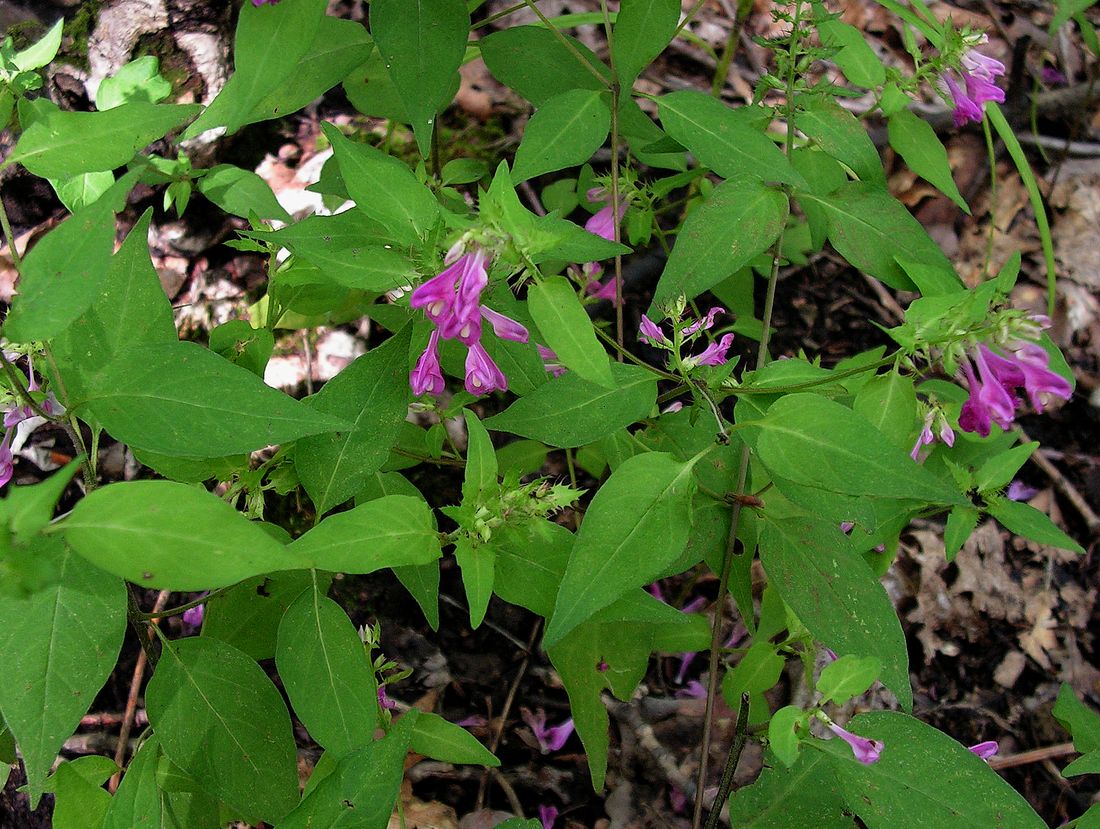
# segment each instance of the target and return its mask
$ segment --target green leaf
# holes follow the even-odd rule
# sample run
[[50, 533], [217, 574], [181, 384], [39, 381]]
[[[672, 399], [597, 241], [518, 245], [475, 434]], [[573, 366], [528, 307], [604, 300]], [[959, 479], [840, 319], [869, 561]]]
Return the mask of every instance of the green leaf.
[[122, 582], [79, 559], [58, 540], [38, 546], [34, 553], [51, 558], [60, 576], [58, 581], [22, 599], [0, 594], [0, 652], [5, 653], [5, 668], [0, 673], [0, 710], [18, 745], [25, 764], [32, 809], [37, 805], [46, 778], [65, 740], [72, 734], [116, 664], [126, 626], [126, 593]]
[[223, 500], [201, 488], [168, 481], [137, 481], [112, 484], [96, 490], [80, 501], [62, 525], [66, 541], [84, 558], [105, 570], [140, 585], [180, 591], [204, 590], [229, 585], [261, 573], [294, 568], [297, 562], [281, 544]]
[[1100, 750], [1100, 714], [1085, 705], [1078, 699], [1073, 690], [1067, 683], [1061, 683], [1057, 699], [1052, 711], [1053, 715], [1072, 737], [1075, 749], [1082, 754]]
[[495, 554], [493, 548], [487, 544], [479, 543], [464, 534], [455, 543], [455, 557], [461, 570], [464, 589], [469, 607], [471, 628], [475, 629], [479, 627], [485, 615], [488, 603], [492, 595], [495, 570]]
[[886, 75], [883, 65], [860, 31], [838, 19], [833, 18], [816, 22], [823, 45], [840, 50], [830, 57], [841, 69], [848, 80], [854, 84], [870, 89], [885, 83]]
[[901, 626], [890, 599], [862, 557], [852, 551], [850, 544], [838, 527], [811, 518], [786, 516], [771, 518], [765, 513], [766, 522], [760, 543], [760, 558], [770, 581], [781, 597], [814, 636], [841, 655], [876, 656], [882, 663], [882, 682], [894, 692], [903, 708], [912, 709], [912, 694], [908, 673], [908, 653]]
[[55, 57], [60, 48], [63, 32], [64, 18], [59, 18], [57, 22], [38, 40], [28, 47], [12, 55], [12, 65], [21, 72], [25, 72], [42, 68], [48, 65]]
[[870, 829], [894, 829], [902, 825], [916, 829], [951, 829], [955, 827], [999, 827], [1003, 829], [1040, 829], [1046, 825], [1017, 792], [982, 760], [956, 741], [936, 729], [902, 713], [882, 711], [858, 715], [845, 727], [854, 733], [884, 742], [885, 746], [878, 761], [868, 766], [857, 762], [845, 744], [826, 754], [851, 808]]
[[[792, 150], [791, 161], [794, 167], [807, 181], [807, 192], [817, 196], [826, 196], [847, 182], [848, 178], [839, 162], [818, 148], [803, 147]], [[811, 237], [811, 243], [814, 250], [820, 250], [826, 239], [829, 225], [827, 215], [822, 207], [806, 198], [799, 203], [806, 217]]]
[[56, 506], [80, 465], [79, 460], [74, 460], [39, 483], [10, 488], [0, 508], [4, 513], [4, 520], [14, 534], [25, 537], [32, 536], [48, 525], [53, 517]]
[[140, 150], [190, 119], [202, 109], [197, 105], [158, 105], [142, 102], [127, 103], [104, 112], [78, 112], [62, 111], [45, 99], [35, 101], [36, 117], [26, 128], [6, 163], [20, 163], [30, 172], [43, 178], [62, 179], [82, 173], [109, 170], [123, 166]]
[[499, 767], [500, 761], [467, 730], [433, 713], [420, 712], [413, 727], [410, 747], [412, 751], [443, 762]]
[[[209, 599], [206, 604], [201, 635], [216, 638], [240, 650], [256, 660], [269, 659], [275, 657], [279, 625], [286, 610], [304, 590], [312, 588], [313, 578], [310, 571], [290, 570], [252, 577]], [[330, 579], [325, 578], [318, 589], [326, 590]]]
[[841, 404], [811, 393], [786, 395], [770, 407], [765, 418], [752, 423], [761, 430], [755, 444], [761, 461], [777, 476], [802, 485], [845, 494], [908, 500], [912, 499], [951, 505], [968, 503], [952, 486], [913, 462], [905, 450], [890, 442], [867, 420]]
[[465, 506], [475, 506], [484, 504], [498, 488], [497, 484], [498, 466], [491, 439], [486, 429], [477, 416], [469, 409], [462, 409], [467, 430], [468, 442], [462, 490], [462, 501]]
[[825, 700], [842, 705], [852, 698], [866, 692], [878, 677], [881, 671], [881, 663], [875, 656], [860, 657], [853, 655], [846, 655], [825, 666], [816, 685]]
[[413, 730], [420, 713], [414, 709], [406, 713], [383, 738], [344, 757], [324, 779], [307, 793], [298, 806], [278, 825], [278, 829], [386, 829], [394, 808], [403, 776], [403, 761], [408, 751]]
[[1023, 465], [1039, 446], [1038, 441], [1034, 441], [1016, 446], [1009, 450], [995, 455], [984, 462], [975, 474], [974, 481], [975, 488], [980, 492], [992, 492], [1001, 489], [1009, 484]]
[[290, 719], [282, 697], [263, 670], [244, 653], [218, 640], [204, 637], [192, 637], [165, 643], [154, 674], [146, 689], [146, 703], [150, 722], [170, 760], [252, 822], [278, 823], [298, 802], [296, 754]]
[[969, 216], [971, 211], [954, 181], [946, 149], [930, 125], [908, 109], [902, 109], [891, 115], [888, 121], [888, 134], [891, 147], [900, 154], [911, 169], [946, 195]]
[[542, 105], [528, 122], [518, 149], [512, 171], [513, 181], [518, 183], [536, 176], [585, 163], [602, 146], [609, 132], [611, 120], [609, 109], [602, 93], [594, 90], [574, 89], [551, 98]]
[[570, 49], [562, 44], [555, 33], [542, 26], [517, 26], [491, 34], [480, 41], [481, 54], [489, 70], [500, 82], [514, 90], [537, 107], [556, 95], [574, 89], [605, 90], [609, 88], [610, 72], [591, 50], [569, 35], [562, 35], [596, 73], [589, 71]]
[[960, 290], [961, 282], [943, 252], [905, 207], [880, 186], [850, 181], [826, 198], [800, 192], [799, 200], [819, 205], [829, 219], [828, 239], [836, 250], [855, 267], [899, 290], [915, 290], [915, 285], [898, 263], [899, 258], [927, 264], [937, 294]]
[[99, 292], [110, 263], [115, 239], [115, 223], [111, 200], [107, 196], [70, 216], [41, 239], [24, 259], [17, 295], [4, 325], [4, 336], [15, 342], [48, 339], [63, 332], [89, 308]]
[[146, 55], [124, 65], [113, 75], [103, 80], [96, 91], [95, 98], [96, 110], [103, 111], [132, 102], [144, 102], [156, 104], [168, 97], [172, 91], [172, 85], [159, 75], [159, 61], [156, 56]]
[[312, 43], [288, 76], [257, 103], [248, 116], [246, 124], [284, 117], [305, 107], [344, 79], [355, 69], [366, 61], [373, 51], [372, 40], [359, 22], [326, 16], [321, 19]]
[[310, 408], [352, 424], [350, 429], [302, 438], [296, 444], [292, 455], [300, 481], [321, 515], [360, 492], [369, 477], [383, 466], [408, 411], [409, 390], [407, 369], [411, 329], [407, 328], [378, 347], [358, 358], [324, 386], [320, 392], [306, 401]]
[[586, 445], [615, 432], [649, 415], [656, 398], [656, 380], [650, 372], [635, 366], [615, 363], [609, 367], [617, 388], [611, 389], [590, 382], [571, 372], [550, 380], [514, 403], [503, 412], [487, 419], [483, 424], [489, 429], [521, 435], [555, 447], [565, 448]]
[[639, 74], [661, 53], [673, 38], [680, 18], [681, 8], [679, 0], [624, 0], [620, 5], [613, 29], [613, 61], [622, 90], [630, 90]]
[[331, 144], [343, 178], [349, 193], [359, 209], [390, 232], [394, 240], [402, 244], [415, 244], [426, 237], [434, 226], [439, 213], [439, 205], [431, 193], [402, 162], [368, 145], [355, 143], [344, 137], [333, 125], [325, 123], [321, 128]]
[[661, 308], [681, 295], [690, 299], [718, 284], [769, 248], [785, 226], [789, 209], [788, 197], [782, 192], [768, 187], [758, 180], [746, 177], [727, 180], [716, 187], [705, 201], [690, 213], [680, 233], [657, 286], [652, 307]]
[[581, 378], [609, 389], [616, 389], [617, 383], [612, 375], [607, 353], [597, 339], [590, 319], [571, 284], [563, 277], [553, 277], [530, 286], [528, 293], [529, 310], [545, 342], [557, 355], [561, 363], [578, 374]]
[[262, 219], [276, 219], [290, 223], [291, 217], [277, 201], [268, 183], [255, 173], [229, 164], [221, 164], [212, 168], [197, 181], [198, 191], [229, 214], [247, 218], [252, 214]]
[[[803, 752], [791, 768], [765, 767], [757, 781], [751, 785], [735, 791], [729, 802], [731, 824], [741, 829], [792, 829], [796, 827], [813, 827], [817, 829], [854, 829], [855, 824], [848, 811], [840, 786], [831, 770], [828, 758], [816, 752]], [[773, 723], [788, 709], [782, 709], [773, 718]]]
[[988, 512], [1010, 532], [1037, 542], [1084, 555], [1084, 548], [1058, 528], [1046, 514], [1027, 504], [990, 496], [986, 498]]
[[894, 445], [907, 451], [911, 451], [913, 427], [917, 422], [917, 400], [912, 379], [894, 370], [885, 374], [874, 376], [863, 385], [855, 396], [852, 407], [853, 411], [864, 418]]
[[504, 601], [522, 606], [541, 616], [548, 617], [552, 614], [555, 597], [570, 556], [574, 541], [574, 534], [565, 527], [550, 521], [540, 520], [517, 526], [506, 525], [494, 531], [492, 542], [496, 555], [496, 570], [493, 589]]
[[274, 337], [271, 331], [265, 328], [253, 328], [251, 324], [244, 320], [236, 319], [225, 322], [211, 330], [209, 337], [209, 349], [235, 364], [247, 369], [258, 377], [263, 378], [266, 368], [274, 349]]
[[227, 133], [232, 134], [251, 121], [252, 115], [272, 93], [293, 77], [299, 63], [313, 44], [326, 12], [327, 3], [323, 0], [297, 0], [257, 7], [250, 3], [242, 5], [234, 40], [234, 73], [203, 113], [184, 133], [185, 140], [192, 138], [211, 128], [225, 126]]
[[464, 0], [372, 0], [370, 7], [370, 21], [371, 33], [410, 119], [422, 156], [427, 158], [430, 152], [431, 137], [436, 115], [450, 103], [454, 77], [463, 60], [470, 28], [470, 17]]
[[816, 96], [799, 98], [796, 102], [803, 107], [796, 115], [797, 128], [813, 139], [824, 151], [844, 164], [857, 175], [862, 182], [885, 188], [885, 175], [879, 155], [864, 126], [857, 118], [830, 98]]
[[251, 451], [308, 435], [349, 428], [348, 422], [314, 410], [268, 386], [253, 373], [190, 341], [138, 346], [122, 349], [89, 384], [88, 395], [74, 406], [80, 415], [91, 414], [113, 437], [136, 448], [179, 457], [216, 457]]
[[620, 465], [593, 498], [575, 542], [544, 639], [546, 646], [553, 645], [578, 625], [634, 588], [647, 584], [681, 554], [690, 532], [690, 506], [694, 485], [692, 474], [693, 462], [681, 463], [664, 453], [647, 453], [630, 458]]
[[90, 755], [61, 763], [47, 782], [47, 789], [56, 793], [52, 821], [52, 829], [99, 829], [113, 798], [101, 785], [119, 769], [109, 758], [95, 755]]
[[377, 683], [369, 655], [354, 626], [342, 608], [326, 597], [320, 584], [312, 584], [287, 610], [279, 627], [276, 657], [276, 666], [297, 717], [319, 744], [337, 758], [370, 744], [378, 721]]
[[61, 181], [51, 182], [59, 198], [68, 210], [74, 213], [85, 207], [94, 203], [99, 197], [108, 192], [115, 182], [114, 174], [109, 171], [83, 173]]
[[807, 716], [803, 710], [795, 706], [785, 706], [777, 711], [769, 721], [768, 734], [768, 746], [784, 765], [789, 768], [795, 764], [799, 757], [799, 740], [798, 731], [805, 726]]
[[733, 669], [726, 672], [722, 681], [722, 692], [728, 704], [736, 709], [739, 700], [743, 693], [756, 694], [770, 690], [778, 681], [786, 660], [777, 653], [774, 646], [766, 641], [757, 641], [752, 644], [741, 660]]
[[433, 525], [431, 511], [423, 499], [400, 495], [391, 495], [361, 504], [350, 510], [329, 516], [290, 545], [288, 552], [292, 561], [302, 562], [299, 566], [352, 574], [366, 574], [382, 568], [433, 563], [440, 555], [439, 537]]
[[948, 562], [952, 562], [976, 527], [980, 518], [980, 511], [971, 506], [954, 506], [948, 516], [944, 535], [945, 557]]
[[[340, 238], [318, 235], [286, 245], [296, 256], [318, 269], [323, 277], [338, 285], [362, 291], [382, 292], [392, 290], [407, 284], [412, 265], [408, 258], [382, 244], [364, 244], [361, 238], [348, 245]], [[348, 213], [359, 213], [354, 209]]]
[[669, 135], [692, 152], [701, 163], [726, 179], [744, 176], [756, 181], [778, 181], [804, 187], [805, 182], [778, 146], [750, 121], [755, 115], [749, 108], [734, 110], [710, 95], [695, 91], [679, 91], [662, 96], [657, 100], [662, 124]]

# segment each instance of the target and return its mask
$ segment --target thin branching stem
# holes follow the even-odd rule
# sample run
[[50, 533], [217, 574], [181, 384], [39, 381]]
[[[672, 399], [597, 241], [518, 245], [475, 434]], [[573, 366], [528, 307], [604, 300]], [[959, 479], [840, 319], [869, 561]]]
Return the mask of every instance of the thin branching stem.
[[[712, 734], [714, 706], [718, 691], [718, 670], [721, 645], [721, 632], [743, 503], [735, 498], [731, 513], [730, 528], [723, 556], [718, 591], [718, 599], [713, 616], [710, 651], [708, 661], [708, 682], [703, 732], [692, 825], [694, 829], [700, 829], [702, 822], [703, 799], [701, 795], [705, 787]], [[768, 363], [772, 315], [776, 288], [782, 256], [784, 233], [782, 228], [773, 246], [772, 266], [768, 282], [763, 315], [763, 328], [756, 361], [756, 371]], [[795, 0], [795, 8], [791, 31], [785, 101], [786, 139], [785, 151], [789, 156], [793, 147], [794, 131], [794, 104], [795, 70], [800, 42], [799, 30], [802, 0]], [[742, 448], [739, 464], [736, 496], [745, 495], [750, 457], [749, 445], [745, 443]], [[711, 813], [721, 812], [723, 800], [715, 800]], [[731, 752], [741, 750], [735, 739]]]

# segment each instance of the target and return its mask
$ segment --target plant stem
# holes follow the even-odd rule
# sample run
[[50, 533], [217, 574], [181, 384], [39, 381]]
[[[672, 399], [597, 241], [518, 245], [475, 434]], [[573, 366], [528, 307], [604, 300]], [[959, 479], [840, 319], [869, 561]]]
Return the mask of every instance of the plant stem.
[[[747, 740], [748, 703], [749, 699], [748, 694], [742, 694], [739, 705], [735, 727], [735, 737], [725, 764], [713, 808], [709, 812], [704, 829], [716, 829], [722, 806], [729, 797], [739, 760]], [[700, 792], [698, 799], [702, 800]]]
[[[601, 0], [601, 8], [604, 18], [604, 26], [613, 78], [610, 88], [611, 98], [611, 198], [613, 225], [613, 239], [616, 244], [621, 244], [621, 216], [619, 182], [619, 105], [622, 92], [615, 62], [613, 32], [606, 0]], [[617, 354], [619, 363], [623, 361], [624, 331], [622, 268], [622, 255], [617, 253], [614, 260], [615, 315], [616, 323], [616, 341], [619, 347]]]
[[229, 591], [234, 585], [230, 585], [212, 591], [200, 598], [179, 606], [165, 610], [160, 610], [156, 608], [152, 611], [147, 613], [139, 611], [135, 612], [135, 618], [141, 621], [147, 621], [181, 615], [188, 610], [199, 606]]
[[722, 89], [724, 88], [730, 65], [740, 37], [742, 18], [742, 4], [738, 1], [736, 9], [736, 15], [719, 61], [712, 82], [711, 94], [716, 98], [720, 98]]
[[[737, 499], [732, 508], [729, 534], [723, 556], [718, 591], [718, 597], [713, 618], [708, 666], [708, 684], [700, 758], [692, 825], [693, 829], [701, 829], [703, 804], [702, 793], [705, 787], [712, 733], [714, 705], [718, 688], [718, 672], [721, 630], [737, 540], [737, 533], [743, 504]], [[775, 293], [781, 259], [785, 228], [780, 231], [773, 248], [772, 268], [769, 277], [763, 315], [763, 328], [756, 361], [756, 370], [760, 370], [767, 362]], [[785, 151], [789, 157], [794, 138], [794, 111], [793, 104], [796, 60], [800, 42], [799, 31], [802, 0], [796, 0], [790, 40], [785, 109], [787, 131]], [[745, 494], [750, 457], [749, 445], [744, 442], [739, 463], [736, 497]], [[717, 799], [711, 813], [720, 813], [723, 802]], [[736, 739], [730, 754], [735, 750], [739, 754], [743, 745], [738, 747]]]
[[22, 259], [17, 251], [14, 236], [10, 224], [9, 218], [2, 197], [0, 197], [0, 227], [8, 244], [11, 257], [13, 264], [18, 272], [22, 272]]

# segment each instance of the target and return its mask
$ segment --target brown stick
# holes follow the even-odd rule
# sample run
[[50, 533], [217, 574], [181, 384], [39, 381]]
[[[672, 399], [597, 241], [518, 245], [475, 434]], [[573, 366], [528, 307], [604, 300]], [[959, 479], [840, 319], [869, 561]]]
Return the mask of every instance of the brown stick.
[[[134, 723], [138, 700], [147, 662], [147, 652], [143, 647], [138, 654], [130, 686], [125, 710], [122, 721], [114, 759], [115, 764], [121, 769], [125, 761], [129, 735]], [[158, 595], [152, 612], [163, 609], [171, 593], [163, 589]], [[113, 795], [117, 790], [121, 776], [121, 772], [116, 772], [109, 780], [109, 790]], [[152, 632], [147, 630], [146, 635], [152, 640]], [[153, 619], [151, 623], [156, 624], [158, 620]]]
[[[1052, 481], [1056, 490], [1064, 496], [1078, 512], [1086, 523], [1091, 536], [1100, 535], [1100, 518], [1091, 508], [1084, 497], [1051, 461], [1038, 451], [1031, 455], [1030, 460], [1044, 472]], [[1027, 443], [1031, 440], [1023, 429], [1017, 427], [1017, 431], [1023, 441]]]
[[1075, 749], [1072, 742], [1059, 744], [1035, 749], [1008, 756], [991, 758], [988, 762], [989, 766], [996, 771], [1044, 761], [1074, 753]]

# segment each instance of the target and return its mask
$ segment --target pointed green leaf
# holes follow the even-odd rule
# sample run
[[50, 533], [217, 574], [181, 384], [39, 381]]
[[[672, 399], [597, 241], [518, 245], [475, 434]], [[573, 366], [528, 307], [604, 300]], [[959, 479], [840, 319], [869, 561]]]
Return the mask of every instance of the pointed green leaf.
[[743, 693], [756, 694], [769, 690], [777, 683], [785, 663], [785, 659], [777, 653], [773, 645], [765, 641], [758, 641], [753, 643], [735, 667], [724, 674], [722, 681], [722, 692], [728, 704], [732, 703], [734, 708]]
[[884, 188], [886, 182], [884, 170], [878, 152], [870, 138], [865, 127], [856, 117], [833, 100], [824, 96], [807, 97], [796, 99], [802, 109], [796, 115], [797, 128], [813, 139], [824, 151], [844, 164], [856, 174], [861, 181]]
[[468, 442], [462, 494], [463, 505], [472, 506], [482, 504], [497, 488], [498, 465], [492, 442], [485, 427], [474, 413], [468, 409], [464, 409], [463, 413], [467, 429]]
[[806, 181], [793, 168], [781, 149], [759, 129], [749, 123], [752, 111], [732, 109], [714, 97], [698, 91], [680, 91], [665, 95], [658, 99], [659, 112], [662, 124], [669, 135], [692, 152], [701, 163], [726, 179], [745, 175], [756, 181], [779, 181], [803, 187]]
[[654, 296], [653, 307], [659, 308], [683, 295], [690, 299], [718, 284], [770, 247], [786, 224], [789, 208], [787, 196], [783, 192], [768, 187], [758, 180], [746, 177], [727, 180], [716, 187], [707, 199], [690, 213], [680, 233], [660, 279]]
[[371, 33], [410, 119], [422, 156], [428, 157], [436, 115], [450, 103], [454, 77], [464, 58], [471, 20], [464, 0], [372, 0], [370, 7], [370, 21]]
[[883, 65], [860, 31], [838, 19], [834, 18], [817, 22], [817, 29], [824, 45], [839, 50], [830, 57], [841, 69], [848, 80], [854, 84], [870, 89], [885, 84], [886, 74]]
[[319, 744], [337, 758], [370, 744], [378, 721], [377, 681], [368, 654], [354, 626], [342, 608], [323, 594], [320, 584], [313, 584], [288, 608], [279, 627], [276, 657], [276, 666], [297, 717]]
[[593, 498], [575, 542], [544, 639], [547, 646], [557, 643], [572, 629], [634, 588], [647, 584], [681, 554], [690, 532], [690, 502], [694, 484], [692, 474], [693, 462], [682, 463], [663, 453], [647, 453], [630, 458], [620, 465]]
[[276, 219], [289, 223], [291, 218], [284, 208], [280, 205], [267, 182], [254, 172], [228, 164], [221, 164], [212, 168], [198, 180], [197, 186], [200, 193], [229, 214], [248, 219], [251, 213], [262, 219]]
[[126, 625], [126, 596], [123, 582], [84, 562], [54, 537], [52, 543], [37, 545], [34, 554], [52, 559], [60, 576], [58, 581], [22, 599], [0, 594], [0, 652], [5, 653], [5, 668], [0, 673], [0, 709], [18, 744], [26, 769], [32, 808], [37, 804], [46, 778], [65, 740], [73, 733], [116, 663]]
[[436, 561], [440, 555], [439, 537], [433, 525], [431, 511], [423, 499], [400, 495], [391, 495], [361, 504], [347, 511], [331, 515], [291, 544], [287, 550], [292, 561], [301, 562], [298, 566], [345, 573], [366, 574], [381, 568], [425, 564]]
[[518, 149], [512, 171], [513, 181], [518, 183], [536, 176], [585, 163], [603, 144], [609, 132], [611, 119], [608, 106], [600, 92], [582, 89], [574, 89], [551, 98], [542, 105], [528, 122]]
[[862, 657], [853, 655], [844, 655], [824, 667], [816, 686], [825, 699], [841, 706], [851, 698], [865, 693], [877, 679], [881, 670], [880, 660], [873, 656]]
[[550, 380], [514, 403], [503, 412], [487, 419], [483, 424], [489, 429], [517, 434], [560, 448], [583, 446], [615, 432], [649, 415], [656, 398], [656, 379], [647, 370], [631, 365], [615, 363], [609, 367], [617, 388], [610, 389], [585, 380], [571, 372]]
[[[279, 626], [286, 610], [303, 592], [313, 586], [313, 578], [309, 570], [288, 570], [250, 578], [232, 586], [229, 590], [213, 597], [206, 602], [201, 635], [216, 638], [233, 646], [258, 661], [275, 657]], [[320, 590], [326, 590], [332, 577], [319, 577]]]
[[[609, 88], [610, 72], [593, 52], [574, 38], [562, 35], [574, 50], [563, 45], [556, 34], [545, 27], [529, 25], [513, 27], [491, 34], [480, 41], [481, 54], [489, 70], [499, 81], [517, 92], [537, 107], [556, 95], [574, 89], [605, 90]], [[584, 63], [577, 59], [576, 54], [583, 56]]]
[[616, 388], [616, 384], [611, 372], [607, 353], [597, 339], [590, 319], [571, 284], [563, 277], [553, 277], [529, 287], [528, 296], [529, 311], [540, 331], [544, 342], [556, 353], [561, 363], [574, 371], [584, 379], [610, 389]]
[[187, 457], [216, 457], [251, 451], [308, 435], [348, 428], [347, 421], [313, 410], [287, 395], [268, 386], [253, 373], [190, 341], [124, 348], [89, 384], [88, 396], [77, 405], [78, 413], [86, 412], [97, 419], [113, 437], [136, 448], [168, 455]]
[[987, 511], [1011, 532], [1032, 540], [1080, 554], [1084, 554], [1084, 548], [1058, 528], [1046, 514], [1028, 504], [1017, 502], [1002, 498], [987, 497]]
[[411, 737], [410, 750], [440, 761], [459, 764], [475, 764], [498, 768], [501, 762], [467, 730], [433, 713], [420, 712], [416, 720]]
[[353, 424], [350, 429], [302, 438], [296, 443], [293, 456], [299, 479], [321, 515], [360, 492], [367, 481], [385, 462], [408, 411], [409, 388], [407, 370], [411, 328], [407, 326], [403, 331], [354, 361], [323, 387], [320, 392], [306, 401], [310, 408]]
[[[831, 770], [829, 760], [819, 752], [805, 751], [791, 768], [765, 766], [756, 782], [735, 791], [729, 802], [731, 823], [741, 829], [790, 829], [795, 826], [811, 826], [815, 829], [853, 829], [856, 825], [848, 810], [840, 786]], [[776, 718], [790, 708], [776, 713]]]
[[614, 64], [622, 89], [630, 91], [636, 78], [668, 45], [675, 33], [681, 12], [680, 0], [622, 0], [613, 29], [613, 48]]
[[908, 109], [902, 109], [891, 115], [888, 121], [888, 134], [891, 147], [900, 154], [911, 169], [947, 196], [969, 215], [970, 209], [955, 183], [945, 147], [929, 124]]
[[860, 389], [856, 395], [852, 407], [853, 411], [862, 416], [895, 446], [909, 451], [912, 447], [914, 427], [919, 423], [918, 417], [917, 400], [912, 379], [894, 370], [885, 374], [872, 377]]
[[455, 556], [461, 570], [464, 588], [470, 612], [470, 624], [473, 629], [479, 627], [485, 615], [488, 603], [492, 595], [495, 570], [495, 554], [493, 548], [487, 544], [477, 543], [468, 536], [462, 535], [455, 544]]
[[290, 719], [283, 698], [262, 669], [249, 656], [218, 640], [201, 636], [166, 643], [145, 694], [149, 720], [172, 762], [250, 820], [278, 823], [298, 802], [296, 755]]
[[961, 549], [976, 527], [980, 518], [980, 511], [971, 506], [954, 506], [949, 514], [946, 523], [944, 538], [946, 560], [950, 563]]

